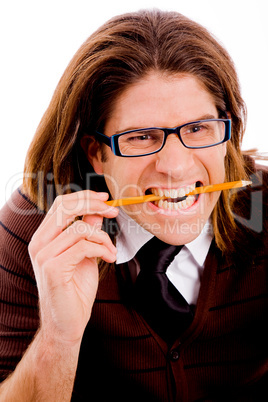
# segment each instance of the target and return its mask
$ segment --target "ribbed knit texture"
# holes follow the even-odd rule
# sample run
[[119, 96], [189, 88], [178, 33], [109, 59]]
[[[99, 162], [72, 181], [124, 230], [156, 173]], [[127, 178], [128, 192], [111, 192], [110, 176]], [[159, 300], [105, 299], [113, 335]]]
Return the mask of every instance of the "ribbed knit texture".
[[[113, 398], [119, 402], [150, 401], [266, 401], [268, 386], [268, 334], [267, 325], [268, 295], [267, 232], [247, 234], [247, 243], [242, 245], [248, 253], [246, 259], [242, 256], [238, 241], [237, 251], [232, 260], [224, 258], [213, 242], [206, 261], [193, 323], [170, 349], [131, 306], [131, 282], [126, 264], [111, 269], [100, 282], [91, 318], [86, 328], [81, 349], [72, 401], [109, 401]], [[45, 216], [18, 190], [0, 214], [0, 370], [2, 379], [12, 372], [32, 339], [39, 325], [38, 304], [38, 293], [28, 251], [29, 240]], [[267, 224], [267, 206], [262, 212], [265, 225]], [[266, 206], [268, 192], [262, 195]]]
[[27, 248], [34, 230], [38, 227], [41, 221], [44, 216], [20, 191], [16, 191], [8, 202], [1, 211], [0, 216], [0, 377], [3, 378], [13, 370], [20, 359], [23, 352], [31, 341], [39, 325], [38, 302], [38, 293], [31, 263]]

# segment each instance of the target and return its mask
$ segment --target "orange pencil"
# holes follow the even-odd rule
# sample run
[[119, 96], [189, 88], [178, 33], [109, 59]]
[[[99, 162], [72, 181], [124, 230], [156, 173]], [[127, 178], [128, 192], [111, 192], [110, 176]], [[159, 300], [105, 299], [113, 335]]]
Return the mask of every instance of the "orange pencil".
[[[186, 196], [199, 194], [212, 192], [226, 190], [236, 188], [241, 188], [252, 184], [252, 181], [241, 180], [239, 181], [229, 182], [199, 187], [185, 195]], [[107, 205], [115, 207], [134, 204], [142, 203], [152, 201], [157, 201], [157, 200], [169, 198], [164, 196], [157, 196], [153, 194], [149, 194], [144, 196], [130, 197], [120, 199], [112, 200], [106, 202]]]

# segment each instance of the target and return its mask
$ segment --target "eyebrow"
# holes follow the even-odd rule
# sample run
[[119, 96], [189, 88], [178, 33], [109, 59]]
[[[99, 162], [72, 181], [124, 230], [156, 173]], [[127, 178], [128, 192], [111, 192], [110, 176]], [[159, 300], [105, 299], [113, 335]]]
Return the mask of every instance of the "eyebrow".
[[[195, 121], [211, 119], [215, 119], [218, 118], [213, 115], [209, 114], [205, 114], [195, 119], [189, 120], [191, 121], [187, 121], [184, 123], [177, 126], [179, 126], [190, 123]], [[148, 128], [150, 128], [151, 126], [145, 126], [141, 127], [130, 127], [123, 130], [117, 131], [113, 134], [119, 134], [130, 131]], [[159, 127], [158, 125], [158, 128], [166, 128], [163, 126]], [[153, 129], [153, 127], [157, 127], [156, 126], [152, 126]], [[172, 128], [176, 127], [175, 125], [174, 127], [170, 127]]]

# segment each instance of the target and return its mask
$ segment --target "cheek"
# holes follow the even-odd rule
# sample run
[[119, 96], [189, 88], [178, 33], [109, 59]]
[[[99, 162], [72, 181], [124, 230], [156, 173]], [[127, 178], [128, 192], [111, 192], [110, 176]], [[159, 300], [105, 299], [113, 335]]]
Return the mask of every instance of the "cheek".
[[225, 157], [227, 153], [227, 143], [223, 143], [225, 144], [222, 144], [223, 150], [223, 156]]
[[137, 195], [138, 179], [138, 172], [131, 164], [126, 158], [117, 157], [104, 164], [103, 169], [105, 180], [113, 199], [122, 198], [133, 195]]
[[134, 196], [143, 195], [143, 183], [144, 177], [148, 178], [153, 169], [154, 165], [152, 158], [129, 158], [115, 157], [104, 164], [104, 172], [107, 185], [110, 191], [113, 198], [121, 198]]
[[225, 163], [226, 147], [224, 143], [221, 147], [221, 144], [220, 146], [208, 149], [203, 154], [199, 153], [199, 159], [207, 171], [208, 175], [212, 178], [214, 177], [218, 177], [222, 180], [224, 179], [225, 173]]
[[109, 162], [103, 164], [103, 172], [106, 183], [109, 190], [111, 194], [113, 199], [118, 198], [119, 198], [118, 193], [118, 188], [120, 185], [120, 180], [123, 176], [120, 175], [120, 169], [116, 169], [116, 164], [113, 164]]

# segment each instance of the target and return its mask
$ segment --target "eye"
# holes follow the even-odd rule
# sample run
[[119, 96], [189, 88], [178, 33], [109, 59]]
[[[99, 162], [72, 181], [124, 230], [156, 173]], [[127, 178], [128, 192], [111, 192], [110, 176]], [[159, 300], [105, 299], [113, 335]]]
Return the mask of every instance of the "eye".
[[156, 129], [145, 129], [129, 132], [124, 134], [119, 137], [118, 144], [120, 151], [122, 155], [139, 155], [148, 153], [152, 153], [156, 151], [161, 148], [163, 142], [164, 136], [164, 132], [160, 129]]
[[192, 134], [201, 132], [203, 130], [207, 130], [207, 127], [205, 125], [197, 124], [193, 124], [195, 125], [191, 125], [185, 126], [185, 127], [184, 133], [187, 134]]
[[183, 143], [187, 146], [192, 147], [204, 147], [219, 143], [224, 139], [225, 126], [222, 121], [212, 120], [203, 121], [190, 123], [182, 127], [181, 131], [181, 135]]
[[153, 139], [153, 136], [149, 134], [143, 134], [139, 133], [141, 134], [133, 135], [132, 136], [127, 138], [128, 141], [131, 142], [140, 141], [144, 141]]
[[150, 129], [148, 130], [144, 130], [128, 133], [125, 134], [120, 137], [120, 142], [122, 143], [126, 143], [135, 145], [142, 144], [151, 144], [156, 143], [160, 141], [161, 143], [164, 134], [161, 130], [155, 129]]

